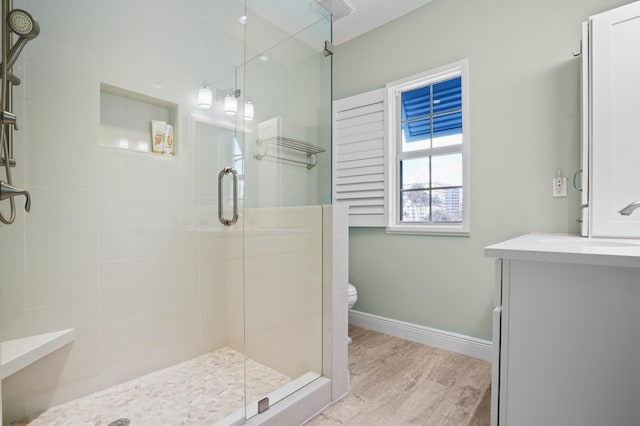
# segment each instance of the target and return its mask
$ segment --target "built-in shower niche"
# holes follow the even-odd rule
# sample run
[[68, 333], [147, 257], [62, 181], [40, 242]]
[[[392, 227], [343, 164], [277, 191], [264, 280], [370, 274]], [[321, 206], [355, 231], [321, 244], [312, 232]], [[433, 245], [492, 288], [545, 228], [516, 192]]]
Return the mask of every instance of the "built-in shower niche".
[[[105, 146], [124, 149], [133, 151], [165, 156], [178, 155], [179, 150], [178, 125], [178, 114], [179, 108], [178, 104], [132, 91], [105, 83], [101, 83], [100, 88], [100, 145]], [[152, 148], [152, 129], [151, 124], [153, 120], [162, 121], [173, 126], [173, 153], [153, 153]]]

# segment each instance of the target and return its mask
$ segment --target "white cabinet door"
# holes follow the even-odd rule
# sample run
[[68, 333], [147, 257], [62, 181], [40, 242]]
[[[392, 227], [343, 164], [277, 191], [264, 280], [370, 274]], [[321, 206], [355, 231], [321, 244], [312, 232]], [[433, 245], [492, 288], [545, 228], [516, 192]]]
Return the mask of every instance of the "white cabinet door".
[[591, 146], [590, 117], [590, 108], [589, 104], [590, 96], [590, 57], [589, 34], [589, 23], [585, 22], [582, 29], [581, 52], [581, 108], [581, 171], [580, 215], [581, 231], [581, 236], [590, 236], [590, 211], [589, 207], [590, 187], [589, 179]]
[[640, 268], [555, 263], [551, 261], [502, 260], [509, 265], [508, 279], [503, 280], [503, 294], [500, 372], [499, 426], [539, 426], [543, 425], [580, 426], [626, 426], [639, 424], [640, 388], [640, 369], [638, 361], [640, 350]]
[[591, 115], [592, 147], [591, 170], [591, 235], [598, 237], [640, 237], [640, 209], [629, 216], [621, 216], [618, 211], [632, 202], [640, 200], [640, 2], [635, 2], [592, 17], [590, 22], [591, 72]]

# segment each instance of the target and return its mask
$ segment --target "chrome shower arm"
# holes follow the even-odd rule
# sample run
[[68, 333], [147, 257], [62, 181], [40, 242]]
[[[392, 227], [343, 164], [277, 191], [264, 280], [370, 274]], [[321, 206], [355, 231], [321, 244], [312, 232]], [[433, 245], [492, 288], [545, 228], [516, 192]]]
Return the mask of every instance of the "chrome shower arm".
[[7, 55], [7, 69], [11, 69], [15, 63], [22, 51], [27, 42], [27, 40], [20, 38], [16, 42], [10, 49]]

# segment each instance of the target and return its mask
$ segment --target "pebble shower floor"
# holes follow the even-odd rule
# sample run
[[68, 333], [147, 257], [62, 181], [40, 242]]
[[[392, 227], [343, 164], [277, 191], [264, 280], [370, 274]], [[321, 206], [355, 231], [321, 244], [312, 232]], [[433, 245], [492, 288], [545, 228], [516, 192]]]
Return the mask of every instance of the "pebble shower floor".
[[229, 348], [223, 348], [170, 367], [53, 407], [34, 418], [12, 422], [11, 426], [36, 425], [81, 425], [106, 426], [115, 420], [126, 418], [131, 420], [131, 425], [212, 425], [244, 407], [244, 381], [245, 367], [243, 362], [246, 358], [247, 390], [247, 402], [255, 401], [291, 381], [289, 377], [245, 357], [240, 353]]

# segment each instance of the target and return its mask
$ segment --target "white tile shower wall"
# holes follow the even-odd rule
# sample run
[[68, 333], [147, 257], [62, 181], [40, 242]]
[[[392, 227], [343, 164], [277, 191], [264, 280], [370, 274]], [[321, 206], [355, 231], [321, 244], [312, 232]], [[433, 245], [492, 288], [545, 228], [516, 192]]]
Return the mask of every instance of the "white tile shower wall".
[[228, 345], [226, 315], [226, 310], [224, 278], [221, 274], [223, 264], [221, 259], [224, 249], [223, 244], [224, 242], [222, 232], [212, 232], [204, 230], [200, 234], [200, 260], [199, 265], [200, 283], [198, 295], [201, 320], [200, 338], [202, 350], [206, 353]]
[[26, 289], [24, 285], [24, 254], [25, 250], [24, 231], [24, 217], [21, 213], [12, 226], [2, 227], [2, 241], [7, 245], [2, 245], [2, 256], [0, 256], [0, 290], [2, 297], [0, 297], [0, 335], [3, 339], [10, 340], [24, 336], [26, 331], [26, 321], [25, 307]]
[[[200, 243], [198, 231], [184, 226], [184, 217], [198, 208], [188, 203], [184, 189], [193, 180], [191, 174], [183, 175], [180, 171], [194, 160], [186, 154], [176, 158], [157, 157], [129, 151], [101, 147], [99, 175], [100, 211], [100, 269], [109, 268], [111, 263], [124, 264], [131, 262], [145, 265], [141, 281], [135, 282], [135, 274], [121, 275], [122, 286], [129, 286], [135, 296], [136, 285], [147, 282], [146, 290], [139, 294], [140, 299], [147, 299], [141, 304], [142, 318], [112, 318], [120, 330], [117, 336], [105, 330], [106, 336], [113, 336], [114, 342], [106, 340], [102, 344], [107, 348], [116, 348], [109, 343], [141, 341], [147, 343], [142, 345], [131, 343], [132, 347], [141, 349], [128, 352], [116, 365], [105, 361], [105, 368], [110, 371], [111, 384], [181, 361], [201, 353], [199, 286], [205, 284], [199, 282]], [[128, 297], [128, 291], [116, 291], [114, 297]], [[119, 368], [114, 366], [127, 364]]]
[[[26, 330], [25, 317], [25, 306], [26, 288], [23, 284], [25, 279], [24, 257], [25, 249], [25, 223], [27, 214], [22, 207], [24, 205], [21, 200], [16, 202], [16, 218], [14, 224], [10, 226], [1, 225], [0, 256], [0, 337], [10, 340], [24, 336]], [[14, 185], [27, 188], [25, 158], [25, 138], [24, 131], [14, 133], [14, 144], [13, 148], [18, 167], [14, 167], [11, 172]], [[24, 117], [24, 104], [20, 96], [14, 97], [14, 112], [20, 117]], [[3, 201], [2, 206], [2, 211], [5, 218], [9, 214], [8, 201]], [[21, 78], [25, 77], [20, 68], [14, 65], [13, 72]], [[4, 172], [0, 172], [5, 181]]]
[[101, 147], [98, 166], [99, 176], [98, 202], [100, 211], [99, 230], [100, 238], [99, 242], [100, 258], [101, 262], [143, 258], [152, 259], [154, 247], [154, 197], [157, 187], [154, 183], [155, 171], [155, 158], [124, 150]]
[[[321, 343], [322, 322], [322, 211], [320, 206], [253, 209], [245, 209], [243, 218], [245, 226], [244, 242], [235, 234], [228, 234], [233, 241], [244, 244], [244, 270], [236, 261], [242, 253], [238, 248], [226, 260], [231, 264], [236, 263], [235, 268], [225, 268], [237, 271], [233, 279], [226, 282], [236, 289], [244, 287], [242, 281], [244, 277], [246, 354], [257, 361], [292, 377], [297, 377], [309, 371], [321, 373], [322, 363]], [[237, 313], [229, 312], [230, 322]], [[226, 247], [235, 247], [233, 242]]]
[[245, 349], [244, 342], [244, 285], [243, 272], [244, 264], [242, 255], [243, 251], [243, 236], [241, 232], [243, 220], [239, 218], [239, 229], [227, 229], [223, 234], [224, 248], [222, 270], [224, 281], [225, 319], [228, 345], [238, 351], [244, 353]]
[[[153, 292], [154, 280], [153, 260], [148, 258], [106, 262], [102, 262], [100, 266], [100, 280], [102, 304], [100, 315], [100, 323], [106, 325], [121, 323], [134, 319], [149, 318], [153, 315], [153, 300], [147, 296]], [[123, 298], [124, 293], [127, 297]]]
[[96, 195], [95, 191], [84, 191], [68, 189], [38, 188], [30, 190], [33, 198], [38, 200], [38, 206], [29, 215], [26, 230], [25, 276], [26, 286], [26, 310], [95, 299], [98, 295], [97, 272], [97, 236], [95, 231], [97, 222]]
[[[20, 210], [16, 226], [2, 230], [0, 269], [0, 337], [5, 340], [65, 328], [76, 328], [76, 341], [3, 382], [6, 422], [132, 377], [225, 345], [224, 291], [218, 258], [223, 242], [218, 235], [200, 232], [200, 219], [214, 217], [198, 197], [199, 178], [198, 145], [186, 139], [184, 132], [176, 136], [182, 141], [180, 156], [165, 158], [100, 146], [100, 82], [105, 82], [180, 104], [181, 124], [197, 108], [191, 100], [192, 86], [203, 79], [196, 69], [206, 68], [220, 85], [232, 88], [234, 75], [230, 57], [242, 46], [198, 17], [216, 6], [207, 1], [191, 0], [188, 7], [175, 2], [174, 7], [158, 8], [149, 0], [134, 3], [118, 0], [106, 3], [95, 0], [69, 0], [62, 6], [46, 0], [31, 0], [27, 6], [44, 31], [24, 52], [14, 69], [27, 82], [15, 90], [21, 126], [16, 149], [20, 165], [13, 175], [31, 191], [34, 207], [27, 216]], [[174, 28], [178, 21], [193, 27], [197, 43], [178, 43], [174, 33], [153, 28]], [[221, 55], [202, 59], [201, 51], [221, 51]], [[152, 11], [154, 19], [138, 19]]]
[[[42, 1], [33, 1], [27, 5], [29, 12], [38, 17], [41, 25], [46, 25], [46, 37], [42, 34], [37, 39], [37, 43], [31, 43], [22, 56], [25, 63], [25, 81], [29, 82], [19, 87], [26, 99], [24, 113], [21, 117], [24, 125], [20, 131], [24, 136], [26, 158], [27, 180], [31, 187], [97, 191], [96, 163], [98, 147], [99, 129], [96, 124], [99, 120], [99, 64], [98, 33], [94, 27], [99, 8], [88, 10], [90, 3], [69, 5], [70, 11], [63, 7], [56, 11]], [[79, 38], [74, 31], [68, 31], [68, 19], [73, 19], [79, 26], [74, 29], [83, 35]]]

